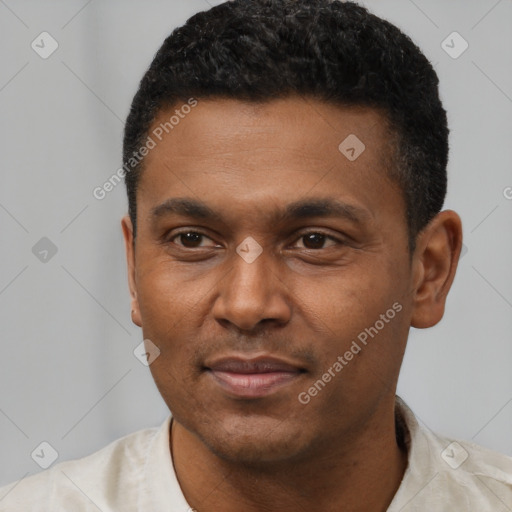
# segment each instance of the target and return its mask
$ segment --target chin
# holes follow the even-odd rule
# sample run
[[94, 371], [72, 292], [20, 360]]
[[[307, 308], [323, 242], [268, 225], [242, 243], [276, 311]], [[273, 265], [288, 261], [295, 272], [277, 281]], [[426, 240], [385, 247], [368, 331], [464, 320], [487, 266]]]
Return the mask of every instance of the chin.
[[204, 444], [217, 456], [225, 461], [242, 463], [252, 466], [257, 466], [262, 464], [275, 463], [296, 458], [308, 445], [304, 435], [304, 425], [294, 425], [285, 420], [268, 417], [236, 417], [217, 422], [202, 429], [197, 434]]

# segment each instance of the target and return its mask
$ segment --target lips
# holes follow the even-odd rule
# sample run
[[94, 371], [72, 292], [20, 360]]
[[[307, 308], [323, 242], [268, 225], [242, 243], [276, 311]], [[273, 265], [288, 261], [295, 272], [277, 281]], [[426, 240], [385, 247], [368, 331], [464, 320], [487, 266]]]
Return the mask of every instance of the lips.
[[211, 362], [205, 368], [217, 385], [231, 396], [241, 398], [261, 398], [269, 395], [298, 379], [306, 371], [300, 366], [282, 359], [271, 357], [248, 358], [240, 357], [228, 357]]

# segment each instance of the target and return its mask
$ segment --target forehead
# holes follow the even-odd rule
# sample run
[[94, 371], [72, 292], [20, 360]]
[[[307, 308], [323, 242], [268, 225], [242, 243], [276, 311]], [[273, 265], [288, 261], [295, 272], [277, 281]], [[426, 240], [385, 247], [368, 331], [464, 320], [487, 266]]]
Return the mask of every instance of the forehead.
[[[150, 130], [150, 134], [159, 146], [165, 145], [178, 147], [183, 145], [188, 149], [193, 148], [197, 156], [210, 153], [230, 142], [237, 143], [230, 149], [234, 152], [246, 149], [256, 150], [260, 143], [268, 147], [270, 135], [275, 145], [298, 146], [303, 148], [306, 156], [311, 157], [322, 152], [325, 146], [337, 151], [340, 142], [348, 135], [357, 136], [383, 155], [390, 141], [386, 115], [381, 111], [367, 107], [337, 105], [307, 97], [292, 96], [283, 99], [261, 102], [250, 102], [219, 98], [194, 100], [198, 103], [191, 109], [186, 101], [161, 109], [157, 114]], [[161, 152], [157, 151], [150, 154], [160, 156]]]
[[229, 99], [199, 99], [193, 108], [185, 108], [186, 102], [160, 110], [149, 132], [155, 147], [146, 155], [137, 198], [145, 216], [155, 205], [173, 197], [195, 197], [215, 208], [225, 208], [228, 204], [239, 212], [243, 205], [261, 211], [280, 202], [284, 204], [309, 196], [335, 195], [340, 199], [352, 198], [352, 202], [366, 204], [370, 211], [380, 207], [390, 194], [395, 196], [393, 205], [400, 203], [401, 193], [396, 184], [390, 181], [387, 173], [393, 150], [385, 116], [380, 112], [371, 108], [337, 106], [310, 98], [292, 97], [263, 103], [247, 102]]

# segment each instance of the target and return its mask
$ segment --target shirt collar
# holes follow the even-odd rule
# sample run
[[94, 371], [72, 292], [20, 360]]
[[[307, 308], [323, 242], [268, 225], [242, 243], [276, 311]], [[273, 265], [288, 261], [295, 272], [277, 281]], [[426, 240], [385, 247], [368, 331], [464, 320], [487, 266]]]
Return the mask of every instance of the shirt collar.
[[192, 510], [186, 501], [181, 490], [173, 465], [170, 444], [170, 431], [172, 416], [169, 416], [160, 427], [151, 441], [148, 447], [144, 466], [143, 479], [140, 483], [140, 489], [138, 510], [148, 512], [168, 510], [172, 506], [172, 512], [188, 512]]
[[[395, 421], [398, 445], [407, 449], [407, 466], [400, 485], [386, 512], [409, 512], [426, 510], [468, 512], [474, 509], [474, 475], [493, 478], [512, 486], [512, 472], [507, 472], [497, 466], [504, 467], [503, 456], [496, 454], [493, 460], [482, 448], [467, 443], [463, 443], [468, 450], [473, 450], [472, 455], [459, 469], [454, 470], [441, 455], [450, 444], [450, 440], [440, 437], [419, 423], [415, 415], [400, 397], [396, 396], [395, 407]], [[172, 419], [170, 415], [151, 439], [147, 447], [144, 466], [139, 483], [140, 488], [138, 510], [145, 512], [167, 510], [172, 506], [173, 512], [188, 512], [192, 510], [183, 496], [173, 465], [170, 444], [170, 428]], [[508, 460], [506, 467], [510, 467], [512, 461]], [[486, 462], [496, 460], [497, 465]]]

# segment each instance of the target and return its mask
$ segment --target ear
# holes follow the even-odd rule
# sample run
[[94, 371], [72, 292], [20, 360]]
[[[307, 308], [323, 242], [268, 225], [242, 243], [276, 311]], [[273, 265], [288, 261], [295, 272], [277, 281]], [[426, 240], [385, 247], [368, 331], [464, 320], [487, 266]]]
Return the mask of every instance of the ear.
[[416, 247], [413, 257], [414, 279], [411, 326], [418, 328], [425, 328], [434, 326], [442, 319], [447, 295], [450, 289], [455, 276], [462, 245], [462, 227], [460, 218], [456, 212], [450, 210], [446, 210], [437, 214], [418, 236]]
[[133, 235], [133, 227], [129, 215], [127, 215], [122, 218], [121, 223], [122, 227], [126, 253], [127, 262], [128, 278], [129, 287], [131, 299], [132, 318], [132, 322], [138, 326], [142, 327], [141, 315], [137, 295], [135, 264], [135, 251]]

